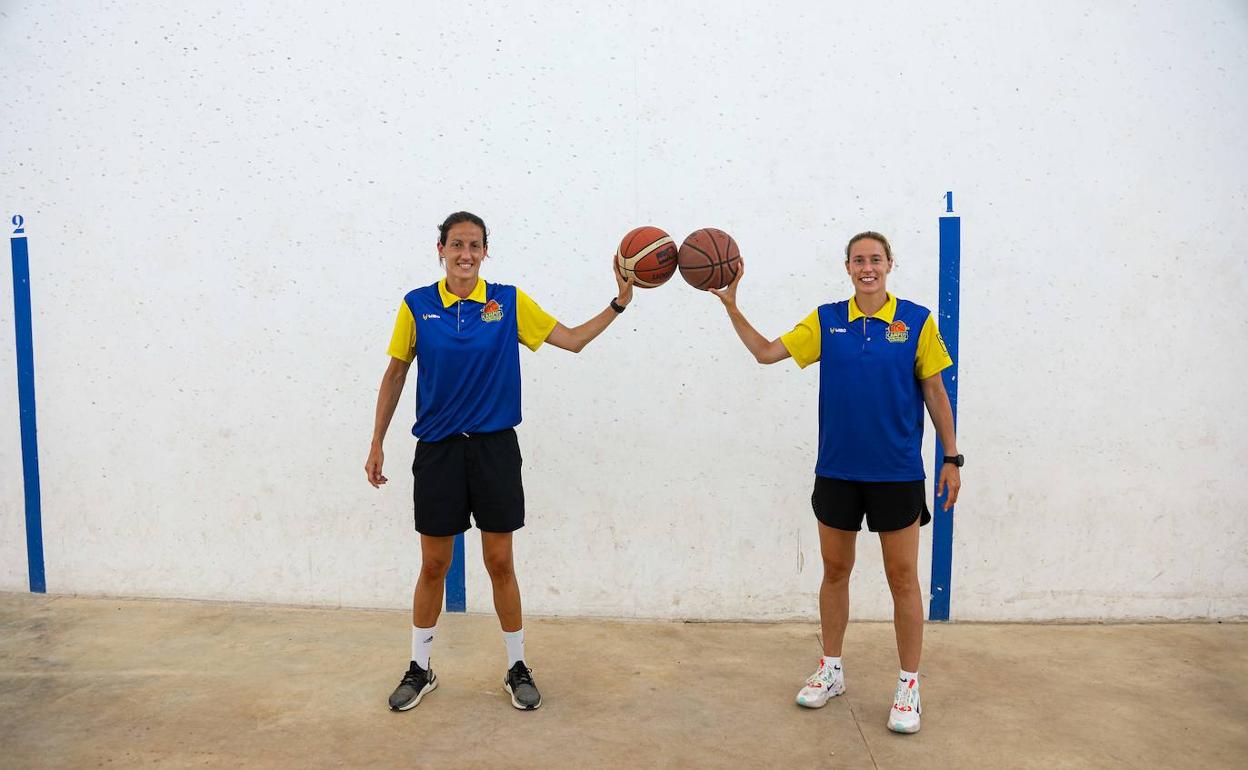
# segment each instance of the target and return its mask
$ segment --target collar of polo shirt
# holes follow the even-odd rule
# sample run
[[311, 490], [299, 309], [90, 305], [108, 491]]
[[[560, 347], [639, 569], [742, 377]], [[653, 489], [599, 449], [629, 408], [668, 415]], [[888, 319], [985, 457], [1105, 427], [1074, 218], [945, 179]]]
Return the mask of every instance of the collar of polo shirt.
[[[870, 316], [884, 321], [891, 324], [894, 319], [897, 305], [897, 301], [896, 297], [890, 294], [884, 305], [880, 309]], [[849, 303], [848, 320], [851, 322], [866, 315], [858, 308], [855, 298], [850, 297]]]
[[[441, 279], [438, 283], [438, 289], [440, 298], [444, 308], [449, 308], [461, 299], [461, 298], [449, 291], [446, 286], [446, 279]], [[486, 283], [483, 278], [478, 278], [478, 282], [468, 297], [463, 299], [484, 304], [487, 296], [486, 291]]]

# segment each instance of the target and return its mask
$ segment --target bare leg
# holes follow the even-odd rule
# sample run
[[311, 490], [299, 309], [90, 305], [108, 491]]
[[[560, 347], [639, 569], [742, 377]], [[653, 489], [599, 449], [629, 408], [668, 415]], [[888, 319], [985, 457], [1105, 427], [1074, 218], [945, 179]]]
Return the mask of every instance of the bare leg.
[[821, 550], [824, 572], [820, 590], [820, 612], [824, 656], [840, 657], [849, 614], [849, 580], [854, 563], [857, 532], [840, 530], [818, 523]]
[[413, 625], [422, 628], [429, 628], [435, 626], [441, 610], [444, 590], [445, 578], [450, 566], [453, 554], [454, 536], [436, 537], [421, 534], [422, 564], [413, 597]]
[[902, 530], [880, 533], [884, 565], [894, 605], [894, 622], [900, 665], [903, 671], [918, 671], [921, 655], [924, 624], [924, 617], [918, 572], [919, 523], [916, 519], [914, 524]]
[[510, 633], [522, 629], [522, 616], [521, 599], [513, 562], [512, 533], [500, 533], [482, 532], [482, 541], [483, 559], [492, 583], [494, 605], [503, 631]]

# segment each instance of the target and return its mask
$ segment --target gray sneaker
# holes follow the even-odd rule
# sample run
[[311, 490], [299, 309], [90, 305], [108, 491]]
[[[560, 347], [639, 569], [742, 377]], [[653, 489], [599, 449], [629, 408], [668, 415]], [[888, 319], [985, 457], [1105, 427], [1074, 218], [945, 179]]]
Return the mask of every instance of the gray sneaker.
[[514, 707], [521, 710], [532, 710], [538, 708], [541, 704], [541, 696], [535, 685], [531, 676], [531, 671], [522, 661], [518, 661], [507, 673], [504, 683], [504, 687], [511, 696], [511, 700]]
[[412, 661], [407, 672], [399, 685], [389, 697], [389, 706], [391, 710], [400, 711], [409, 710], [419, 704], [423, 697], [437, 687], [437, 679], [431, 668], [427, 670], [421, 668], [416, 662]]

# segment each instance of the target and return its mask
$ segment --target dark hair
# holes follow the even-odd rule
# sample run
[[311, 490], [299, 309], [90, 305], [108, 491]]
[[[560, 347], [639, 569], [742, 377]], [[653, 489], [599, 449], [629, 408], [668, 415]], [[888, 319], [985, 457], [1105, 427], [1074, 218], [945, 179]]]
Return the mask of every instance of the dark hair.
[[444, 246], [446, 243], [448, 232], [453, 225], [465, 222], [469, 222], [476, 225], [481, 228], [483, 234], [482, 243], [483, 246], [488, 246], [488, 230], [483, 220], [478, 216], [466, 211], [459, 211], [448, 216], [445, 220], [439, 227], [439, 243]]
[[873, 239], [879, 241], [883, 246], [887, 257], [890, 262], [892, 261], [891, 247], [886, 237], [879, 233], [874, 231], [864, 231], [853, 236], [849, 241], [845, 249], [846, 262], [849, 262], [850, 252], [853, 245], [860, 240], [869, 239]]

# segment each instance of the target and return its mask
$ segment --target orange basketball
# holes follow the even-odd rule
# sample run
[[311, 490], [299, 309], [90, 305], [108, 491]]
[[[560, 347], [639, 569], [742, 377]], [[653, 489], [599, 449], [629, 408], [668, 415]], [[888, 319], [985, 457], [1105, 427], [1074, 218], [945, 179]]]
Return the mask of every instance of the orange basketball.
[[734, 239], [724, 231], [714, 228], [703, 228], [689, 235], [678, 250], [678, 264], [682, 277], [695, 289], [721, 289], [733, 281], [740, 269], [740, 251]]
[[657, 287], [667, 281], [677, 269], [677, 248], [673, 239], [664, 231], [654, 226], [642, 226], [632, 230], [623, 237], [616, 254], [616, 267], [625, 278], [633, 277], [635, 286], [643, 288]]

